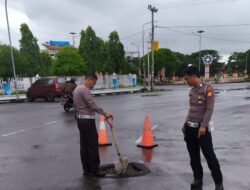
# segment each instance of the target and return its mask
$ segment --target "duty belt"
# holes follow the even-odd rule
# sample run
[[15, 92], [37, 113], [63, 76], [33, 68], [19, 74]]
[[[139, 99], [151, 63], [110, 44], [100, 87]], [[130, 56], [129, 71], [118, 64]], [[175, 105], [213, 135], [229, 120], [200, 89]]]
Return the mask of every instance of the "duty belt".
[[77, 114], [76, 118], [77, 117], [79, 119], [95, 119], [95, 115], [89, 115]]
[[187, 121], [187, 125], [190, 127], [194, 128], [198, 128], [199, 127], [199, 123], [198, 123]]

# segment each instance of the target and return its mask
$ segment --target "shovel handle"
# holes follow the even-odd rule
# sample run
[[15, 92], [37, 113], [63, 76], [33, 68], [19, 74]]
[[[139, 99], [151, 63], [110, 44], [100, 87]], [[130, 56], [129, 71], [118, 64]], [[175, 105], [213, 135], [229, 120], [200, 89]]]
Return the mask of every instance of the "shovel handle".
[[112, 134], [112, 136], [114, 140], [115, 145], [118, 157], [120, 158], [121, 156], [119, 149], [118, 139], [117, 141], [117, 139], [115, 130], [113, 124], [113, 119], [107, 119], [106, 121], [110, 126]]

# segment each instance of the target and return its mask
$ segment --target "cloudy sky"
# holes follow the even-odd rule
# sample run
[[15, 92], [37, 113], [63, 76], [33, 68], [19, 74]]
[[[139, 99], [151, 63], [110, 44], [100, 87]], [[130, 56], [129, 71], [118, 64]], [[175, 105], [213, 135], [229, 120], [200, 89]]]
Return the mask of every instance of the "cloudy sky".
[[[142, 53], [142, 25], [151, 21], [151, 14], [148, 8], [149, 3], [156, 7], [158, 11], [155, 15], [156, 24], [155, 35], [155, 39], [159, 40], [159, 46], [167, 48], [183, 53], [188, 54], [199, 50], [199, 37], [196, 31], [203, 30], [201, 43], [203, 49], [215, 49], [222, 55], [228, 55], [233, 52], [244, 51], [250, 49], [250, 0], [148, 0], [48, 0], [44, 0], [40, 1], [36, 0], [8, 0], [8, 12], [13, 45], [19, 49], [20, 29], [20, 24], [24, 22], [28, 24], [35, 37], [37, 38], [40, 46], [44, 42], [51, 40], [64, 40], [72, 42], [72, 37], [68, 32], [74, 32], [78, 33], [88, 26], [92, 26], [98, 36], [106, 40], [110, 32], [114, 30], [118, 31], [121, 40], [125, 47], [125, 51], [137, 51], [136, 44]], [[8, 38], [4, 0], [0, 0], [0, 44], [8, 43]], [[145, 46], [149, 36], [150, 25], [144, 25], [145, 35]], [[80, 37], [76, 35], [76, 45], [79, 43]]]

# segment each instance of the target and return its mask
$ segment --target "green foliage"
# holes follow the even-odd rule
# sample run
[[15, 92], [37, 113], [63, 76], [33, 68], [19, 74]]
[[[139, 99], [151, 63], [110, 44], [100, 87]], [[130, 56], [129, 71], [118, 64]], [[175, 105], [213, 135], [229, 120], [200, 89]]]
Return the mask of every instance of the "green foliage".
[[86, 30], [87, 31], [82, 30], [81, 33], [81, 37], [79, 47], [78, 49], [81, 56], [84, 60], [86, 62], [87, 70], [90, 74], [96, 71], [108, 72], [110, 74], [114, 72], [118, 74], [122, 74], [128, 71], [129, 69], [124, 57], [125, 53], [123, 46], [119, 39], [118, 33], [115, 31], [110, 33], [108, 42], [103, 41], [101, 38], [97, 37], [94, 30], [89, 26]]
[[[0, 77], [3, 78], [13, 77], [13, 71], [11, 57], [10, 50], [10, 46], [6, 45], [0, 45]], [[20, 51], [15, 48], [11, 48], [13, 49], [14, 65], [15, 63], [16, 74], [21, 77], [23, 77], [27, 76], [26, 70], [24, 69], [28, 67], [26, 59], [20, 54]]]
[[114, 31], [110, 33], [108, 42], [107, 42], [108, 60], [108, 65], [104, 68], [108, 70], [109, 74], [110, 73], [114, 72], [118, 74], [122, 74], [126, 69], [125, 53], [123, 45], [120, 41], [119, 37], [118, 32]]
[[184, 72], [185, 68], [187, 68], [189, 63], [189, 56], [187, 55], [182, 54], [177, 52], [174, 53], [174, 54], [176, 58], [176, 73], [174, 73], [178, 76], [182, 76], [183, 74], [183, 70]]
[[126, 59], [124, 71], [124, 72], [122, 73], [127, 74], [131, 73], [139, 75], [138, 61], [138, 57], [135, 58], [128, 56], [127, 55]]
[[34, 37], [27, 24], [23, 23], [25, 24], [21, 24], [21, 28], [20, 29], [22, 38], [19, 40], [20, 44], [20, 51], [23, 57], [24, 56], [26, 58], [28, 65], [29, 66], [24, 69], [26, 69], [26, 73], [30, 76], [33, 76], [39, 72], [40, 60], [40, 51], [39, 47], [37, 43], [37, 39]]
[[177, 70], [177, 66], [176, 64], [177, 60], [174, 54], [171, 50], [163, 48], [162, 48], [157, 51], [155, 51], [155, 73], [159, 72], [162, 68], [165, 68], [166, 70], [166, 75], [168, 76], [172, 76]]
[[104, 69], [103, 64], [104, 66], [105, 60], [105, 45], [103, 41], [103, 40], [96, 36], [95, 32], [90, 26], [85, 30], [87, 31], [82, 30], [81, 33], [81, 37], [79, 47], [79, 52], [82, 57], [85, 61], [87, 66], [87, 71], [90, 73], [92, 73], [96, 71], [103, 71]]
[[[232, 53], [232, 54], [229, 58], [229, 60], [227, 66], [227, 72], [230, 74], [234, 73], [232, 72], [237, 72], [244, 73], [244, 72], [246, 68], [246, 64], [247, 64], [248, 72], [249, 74], [250, 58], [250, 50], [249, 50], [245, 52], [236, 52]], [[248, 55], [248, 59], [247, 57]]]
[[81, 57], [77, 49], [70, 46], [66, 46], [68, 47], [63, 47], [56, 56], [55, 59], [53, 63], [52, 70], [53, 74], [58, 75], [64, 76], [73, 75], [84, 75], [86, 72], [86, 66]]
[[40, 54], [40, 64], [39, 69], [40, 67], [39, 74], [41, 76], [47, 76], [51, 75], [50, 71], [51, 73], [52, 60], [50, 56], [47, 52], [43, 51]]

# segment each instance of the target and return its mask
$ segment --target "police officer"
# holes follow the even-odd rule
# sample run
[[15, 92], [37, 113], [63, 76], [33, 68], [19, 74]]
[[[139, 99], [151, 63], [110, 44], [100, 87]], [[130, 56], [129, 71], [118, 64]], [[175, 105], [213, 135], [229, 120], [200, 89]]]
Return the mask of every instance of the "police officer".
[[200, 153], [200, 149], [202, 150], [203, 154], [206, 159], [207, 163], [212, 175], [212, 177], [215, 183], [215, 190], [223, 190], [223, 180], [221, 171], [220, 166], [213, 149], [212, 138], [209, 126], [209, 122], [211, 118], [213, 112], [215, 99], [213, 87], [202, 82], [199, 75], [199, 70], [194, 66], [189, 66], [185, 71], [185, 80], [189, 86], [193, 87], [190, 91], [189, 98], [189, 102], [190, 106], [186, 120], [182, 129], [191, 161], [190, 163], [193, 171], [194, 180], [191, 184], [191, 189], [201, 189], [203, 184], [203, 169], [201, 163]]
[[77, 84], [75, 83], [75, 79], [73, 78], [69, 79], [71, 80], [66, 80], [65, 84], [64, 85], [64, 92], [67, 93], [72, 93], [75, 88], [76, 88]]
[[90, 89], [93, 88], [97, 80], [97, 76], [94, 74], [86, 76], [82, 84], [78, 85], [75, 89], [73, 93], [73, 98], [75, 115], [80, 134], [80, 153], [83, 170], [85, 175], [92, 176], [101, 177], [105, 176], [105, 172], [104, 172], [99, 168], [100, 162], [98, 147], [98, 134], [96, 129], [95, 118], [95, 112], [103, 115], [107, 118], [112, 118], [112, 115], [105, 112], [101, 107], [97, 105], [92, 96]]

